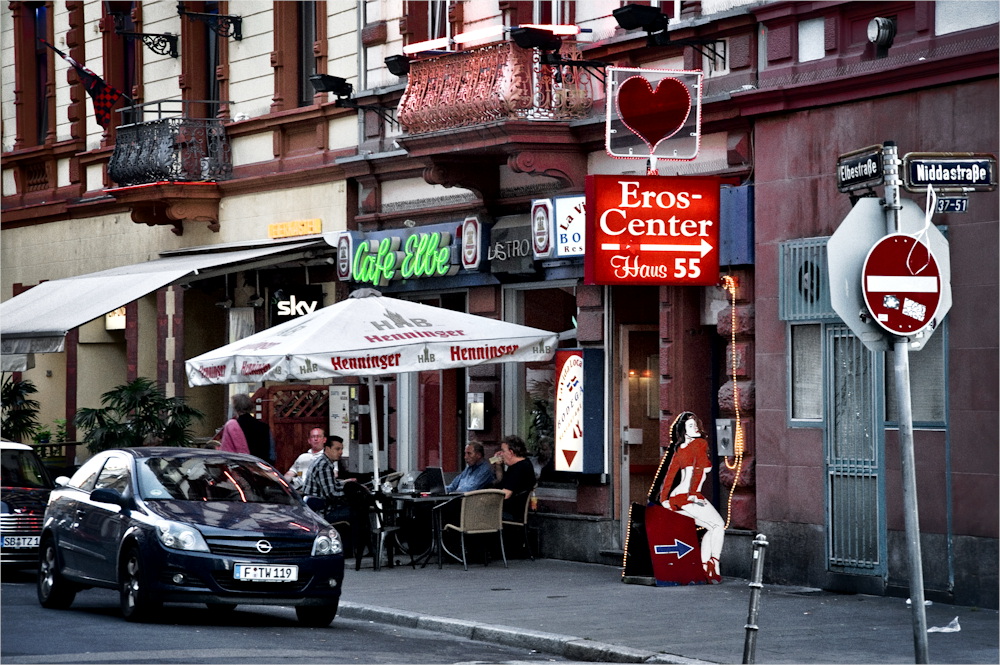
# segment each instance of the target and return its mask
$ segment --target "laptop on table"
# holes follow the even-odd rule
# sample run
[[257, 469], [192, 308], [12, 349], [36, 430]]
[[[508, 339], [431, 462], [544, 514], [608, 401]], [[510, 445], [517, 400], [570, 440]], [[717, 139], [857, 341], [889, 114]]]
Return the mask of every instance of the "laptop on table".
[[440, 467], [427, 467], [414, 481], [415, 492], [438, 496], [447, 494], [443, 472]]

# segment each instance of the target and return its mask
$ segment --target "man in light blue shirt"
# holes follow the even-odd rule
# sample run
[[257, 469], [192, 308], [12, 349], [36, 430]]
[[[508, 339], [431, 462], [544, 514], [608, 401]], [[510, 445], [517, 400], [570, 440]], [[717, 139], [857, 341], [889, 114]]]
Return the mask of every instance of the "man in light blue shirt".
[[482, 444], [478, 442], [471, 442], [465, 447], [464, 458], [467, 465], [465, 469], [448, 484], [446, 489], [449, 493], [458, 492], [462, 493], [485, 488], [491, 486], [495, 479], [492, 467], [485, 459], [485, 453]]

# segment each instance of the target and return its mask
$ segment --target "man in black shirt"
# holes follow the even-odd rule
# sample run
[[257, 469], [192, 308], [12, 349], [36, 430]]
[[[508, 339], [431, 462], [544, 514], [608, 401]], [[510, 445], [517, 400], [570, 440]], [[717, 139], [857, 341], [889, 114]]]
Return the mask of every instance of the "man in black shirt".
[[503, 439], [500, 449], [501, 462], [497, 462], [493, 466], [497, 481], [494, 485], [504, 491], [505, 497], [503, 509], [503, 520], [519, 519], [530, 493], [536, 485], [536, 478], [533, 466], [527, 458], [527, 450], [524, 441], [516, 435], [510, 435]]

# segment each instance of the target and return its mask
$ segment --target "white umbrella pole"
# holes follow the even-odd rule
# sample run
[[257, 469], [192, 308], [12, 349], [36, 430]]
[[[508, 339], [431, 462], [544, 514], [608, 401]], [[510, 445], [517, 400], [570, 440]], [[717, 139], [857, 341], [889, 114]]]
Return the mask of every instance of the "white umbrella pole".
[[379, 443], [376, 393], [374, 376], [368, 376], [369, 394], [369, 410], [371, 427], [373, 462], [374, 471], [373, 480], [373, 490], [377, 492], [380, 486], [379, 467], [380, 458], [379, 453]]

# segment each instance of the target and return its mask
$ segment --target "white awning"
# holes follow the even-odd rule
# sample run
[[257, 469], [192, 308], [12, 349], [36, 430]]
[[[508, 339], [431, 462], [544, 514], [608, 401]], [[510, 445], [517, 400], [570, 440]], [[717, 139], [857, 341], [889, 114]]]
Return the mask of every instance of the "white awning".
[[220, 268], [210, 274], [218, 274], [263, 267], [293, 258], [305, 249], [324, 245], [322, 241], [314, 240], [308, 242], [288, 243], [221, 252], [204, 251], [158, 259], [146, 262], [68, 278], [44, 282], [19, 295], [0, 303], [0, 352], [4, 355], [57, 352], [62, 351], [66, 332], [170, 284], [187, 282], [208, 277], [206, 270]]

